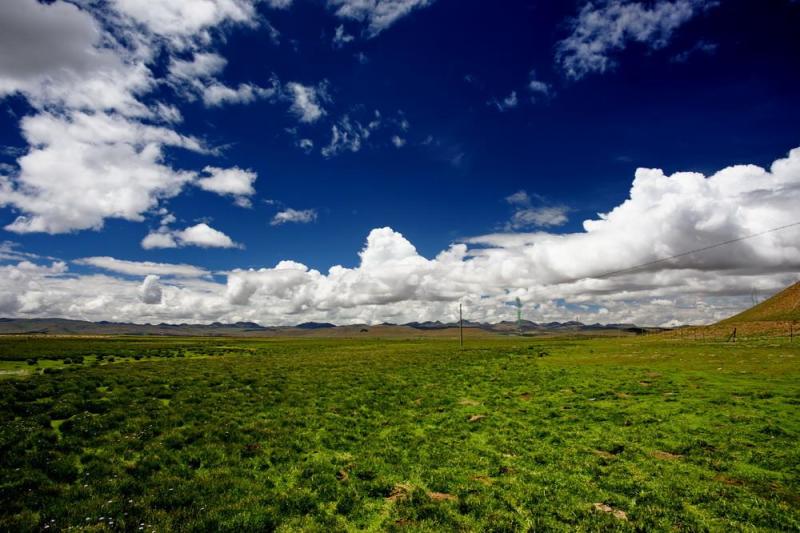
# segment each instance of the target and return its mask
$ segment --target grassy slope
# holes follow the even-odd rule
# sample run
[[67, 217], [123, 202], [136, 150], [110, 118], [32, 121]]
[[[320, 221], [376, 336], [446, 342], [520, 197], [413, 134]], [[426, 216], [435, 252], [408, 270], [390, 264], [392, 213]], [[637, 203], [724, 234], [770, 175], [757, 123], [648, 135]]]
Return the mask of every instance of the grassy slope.
[[[461, 352], [452, 341], [306, 340], [247, 342], [236, 354], [197, 358], [143, 360], [136, 364], [71, 367], [63, 372], [0, 382], [0, 530], [20, 531], [78, 526], [105, 530], [110, 519], [120, 529], [197, 530], [408, 530], [412, 531], [487, 530], [796, 530], [800, 527], [800, 414], [800, 344], [704, 344], [647, 339], [553, 340], [475, 339]], [[595, 509], [597, 503], [626, 516]]]
[[753, 322], [790, 321], [800, 320], [800, 281], [780, 292], [768, 299], [741, 313], [723, 321], [719, 324], [729, 324]]

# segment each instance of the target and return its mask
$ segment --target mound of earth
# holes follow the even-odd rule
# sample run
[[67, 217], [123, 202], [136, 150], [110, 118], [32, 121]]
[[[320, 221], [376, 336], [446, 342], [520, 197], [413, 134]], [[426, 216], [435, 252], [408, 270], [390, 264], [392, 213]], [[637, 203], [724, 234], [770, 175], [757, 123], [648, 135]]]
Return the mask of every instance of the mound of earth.
[[720, 322], [719, 325], [724, 325], [755, 322], [766, 322], [795, 321], [800, 320], [800, 281], [788, 287], [766, 300], [741, 313]]

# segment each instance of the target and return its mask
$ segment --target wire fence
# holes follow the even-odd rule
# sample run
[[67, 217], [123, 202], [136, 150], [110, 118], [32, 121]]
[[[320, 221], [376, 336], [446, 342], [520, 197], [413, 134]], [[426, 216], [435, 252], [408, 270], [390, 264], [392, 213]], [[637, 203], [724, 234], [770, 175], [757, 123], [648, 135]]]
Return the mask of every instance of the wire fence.
[[800, 322], [794, 320], [788, 321], [735, 323], [729, 324], [718, 324], [706, 326], [688, 326], [658, 333], [661, 338], [689, 342], [737, 343], [758, 340], [768, 340], [800, 344]]

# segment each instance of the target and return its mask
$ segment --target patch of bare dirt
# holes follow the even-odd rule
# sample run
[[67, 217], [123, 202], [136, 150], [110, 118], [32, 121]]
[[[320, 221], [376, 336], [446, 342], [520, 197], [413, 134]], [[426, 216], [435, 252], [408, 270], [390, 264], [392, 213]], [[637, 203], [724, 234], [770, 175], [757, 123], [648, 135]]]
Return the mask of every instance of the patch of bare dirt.
[[594, 449], [592, 453], [600, 457], [608, 459], [612, 459], [616, 456], [614, 454], [607, 451]]
[[436, 492], [429, 492], [428, 495], [431, 500], [439, 502], [444, 501], [456, 501], [458, 500], [457, 496], [446, 493]]
[[487, 415], [478, 414], [474, 415], [473, 415], [468, 418], [468, 422], [473, 423], [481, 420], [487, 417], [485, 416]]
[[674, 454], [667, 452], [657, 450], [657, 451], [652, 452], [652, 456], [658, 459], [665, 460], [678, 460], [683, 458], [683, 455], [678, 454]]
[[529, 401], [531, 398], [531, 394], [527, 392], [520, 394], [520, 400], [525, 401]]
[[743, 486], [744, 482], [738, 479], [732, 478], [723, 474], [719, 474], [714, 477], [714, 480], [730, 486]]
[[408, 499], [413, 489], [412, 485], [404, 483], [400, 483], [395, 485], [389, 495], [386, 499], [393, 502], [402, 501]]
[[616, 518], [623, 521], [627, 521], [628, 519], [627, 515], [623, 510], [615, 509], [608, 505], [604, 503], [593, 503], [593, 508], [597, 511], [612, 514]]

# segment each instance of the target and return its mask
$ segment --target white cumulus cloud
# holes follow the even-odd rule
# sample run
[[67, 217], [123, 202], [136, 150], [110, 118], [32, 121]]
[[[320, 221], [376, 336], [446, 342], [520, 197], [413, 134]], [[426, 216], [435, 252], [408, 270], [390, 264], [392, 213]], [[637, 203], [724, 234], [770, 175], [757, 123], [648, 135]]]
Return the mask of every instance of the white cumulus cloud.
[[311, 123], [315, 122], [323, 116], [326, 112], [320, 103], [325, 99], [325, 92], [323, 88], [308, 86], [295, 82], [291, 82], [286, 85], [288, 96], [291, 101], [290, 111], [295, 115], [300, 122], [307, 123]]
[[225, 169], [217, 167], [207, 166], [203, 171], [207, 176], [201, 178], [197, 181], [197, 185], [204, 190], [212, 192], [221, 195], [233, 196], [237, 204], [243, 207], [251, 207], [251, 202], [249, 197], [255, 194], [255, 190], [253, 185], [257, 178], [257, 174], [253, 171], [241, 169], [237, 167]]
[[[264, 88], [245, 82], [231, 88], [214, 78], [224, 68], [226, 60], [211, 50], [214, 37], [233, 24], [256, 25], [255, 3], [249, 0], [166, 0], [160, 3], [141, 0], [113, 0], [107, 3], [22, 0], [0, 1], [0, 98], [15, 94], [23, 96], [34, 110], [20, 120], [21, 134], [29, 146], [17, 160], [17, 166], [4, 165], [0, 170], [0, 207], [11, 207], [19, 216], [5, 228], [18, 233], [38, 232], [61, 233], [102, 228], [107, 218], [140, 222], [198, 178], [196, 170], [176, 168], [165, 152], [175, 147], [209, 155], [216, 153], [195, 138], [177, 133], [173, 127], [183, 119], [177, 107], [150, 98], [155, 87], [167, 82], [181, 92], [201, 98], [208, 107], [275, 96], [279, 85]], [[169, 59], [167, 78], [157, 78], [153, 67], [164, 51]], [[172, 236], [147, 237], [145, 245], [181, 244]], [[248, 195], [236, 195], [237, 200], [246, 204]], [[286, 7], [287, 2], [276, 1], [276, 7]]]
[[16, 175], [0, 176], [0, 205], [12, 206], [23, 213], [5, 229], [20, 233], [37, 232], [62, 233], [86, 229], [100, 229], [107, 218], [118, 218], [133, 221], [143, 221], [145, 213], [155, 207], [160, 199], [173, 197], [196, 176], [193, 172], [173, 169], [164, 162], [164, 146], [174, 146], [199, 152], [205, 151], [197, 140], [182, 136], [166, 128], [143, 124], [116, 114], [73, 112], [65, 115], [43, 112], [22, 119], [22, 134], [32, 148], [18, 160], [19, 171]]
[[159, 276], [155, 275], [147, 275], [144, 280], [138, 291], [139, 297], [144, 304], [153, 305], [161, 303], [163, 296], [161, 287], [159, 281]]
[[197, 40], [201, 42], [210, 40], [209, 30], [225, 23], [236, 23], [248, 25], [256, 25], [255, 1], [249, 0], [162, 0], [155, 2], [148, 0], [112, 0], [111, 4], [114, 9], [138, 23], [151, 32], [171, 40], [173, 46], [188, 46]]
[[195, 246], [205, 248], [236, 248], [241, 246], [232, 240], [229, 236], [205, 223], [200, 223], [181, 230], [173, 230], [163, 227], [158, 230], [147, 235], [140, 244], [146, 249], [163, 248], [172, 248], [190, 246]]

